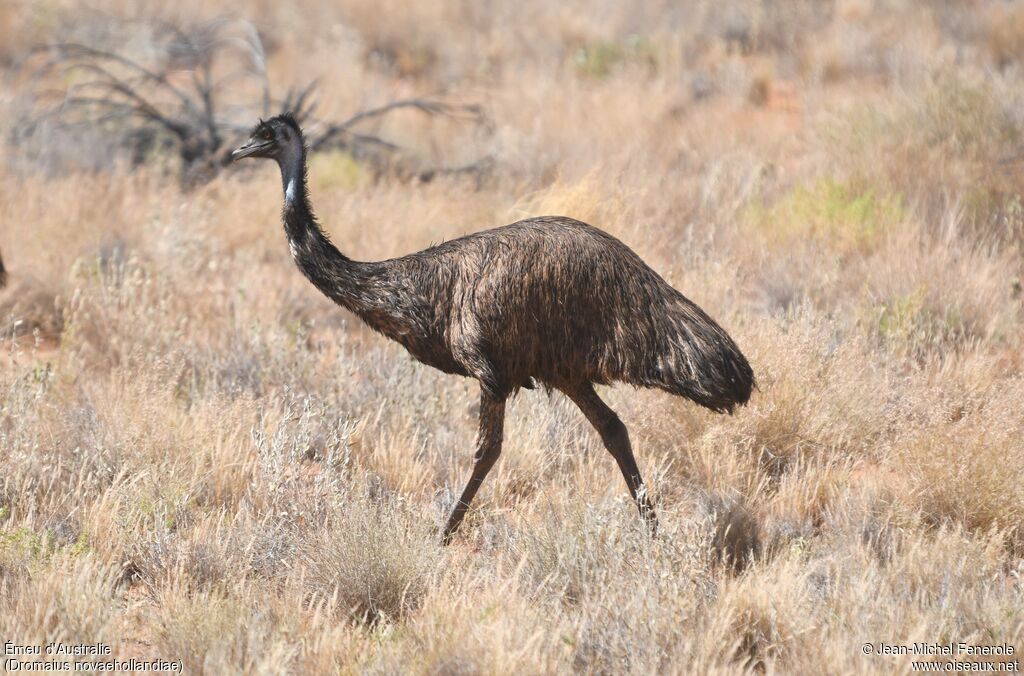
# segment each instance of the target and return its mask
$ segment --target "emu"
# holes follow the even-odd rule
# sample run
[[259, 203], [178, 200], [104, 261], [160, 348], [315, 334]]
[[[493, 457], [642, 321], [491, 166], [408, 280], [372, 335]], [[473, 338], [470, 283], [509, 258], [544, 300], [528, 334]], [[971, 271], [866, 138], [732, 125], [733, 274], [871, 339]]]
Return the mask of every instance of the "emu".
[[294, 117], [286, 113], [256, 125], [248, 141], [232, 153], [235, 160], [251, 157], [274, 159], [280, 168], [284, 192], [283, 222], [291, 253], [300, 271], [327, 297], [355, 314], [376, 331], [401, 344], [417, 360], [444, 372], [474, 378], [480, 385], [479, 429], [472, 473], [443, 530], [442, 541], [449, 544], [479, 488], [501, 453], [506, 400], [523, 388], [532, 389], [536, 383], [563, 392], [578, 406], [618, 465], [637, 508], [654, 533], [658, 527], [654, 507], [636, 462], [625, 425], [595, 392], [594, 385], [621, 382], [668, 391], [717, 412], [729, 412], [748, 401], [755, 379], [750, 365], [730, 336], [698, 306], [674, 289], [622, 242], [598, 229], [568, 217], [553, 216], [533, 218], [448, 241], [416, 253], [380, 262], [358, 262], [343, 255], [320, 228], [311, 208], [307, 192], [306, 149], [302, 132]]

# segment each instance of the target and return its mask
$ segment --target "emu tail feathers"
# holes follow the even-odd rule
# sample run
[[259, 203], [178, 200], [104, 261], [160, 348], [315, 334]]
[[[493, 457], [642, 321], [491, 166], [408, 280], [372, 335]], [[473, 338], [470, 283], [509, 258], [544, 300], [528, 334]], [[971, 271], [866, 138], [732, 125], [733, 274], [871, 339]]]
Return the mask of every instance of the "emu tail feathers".
[[755, 385], [753, 370], [735, 342], [725, 331], [698, 307], [688, 302], [669, 318], [672, 327], [657, 366], [659, 381], [656, 386], [689, 399], [716, 412], [732, 412], [735, 406], [746, 404]]

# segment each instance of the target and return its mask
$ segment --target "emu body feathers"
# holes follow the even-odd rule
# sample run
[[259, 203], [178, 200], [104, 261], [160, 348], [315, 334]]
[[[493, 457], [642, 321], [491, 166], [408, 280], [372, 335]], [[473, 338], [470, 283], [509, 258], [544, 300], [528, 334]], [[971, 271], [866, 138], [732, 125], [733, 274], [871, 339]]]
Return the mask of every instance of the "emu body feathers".
[[[558, 390], [581, 381], [604, 384], [617, 381], [669, 391], [721, 412], [748, 401], [753, 381], [751, 369], [737, 346], [709, 316], [667, 283], [619, 240], [582, 222], [562, 217], [534, 218], [453, 240], [411, 255], [378, 263], [354, 264], [370, 266], [380, 294], [364, 317], [368, 324], [405, 346], [416, 359], [443, 371], [476, 378], [493, 396], [504, 397], [532, 379]], [[359, 303], [350, 307], [361, 315]]]

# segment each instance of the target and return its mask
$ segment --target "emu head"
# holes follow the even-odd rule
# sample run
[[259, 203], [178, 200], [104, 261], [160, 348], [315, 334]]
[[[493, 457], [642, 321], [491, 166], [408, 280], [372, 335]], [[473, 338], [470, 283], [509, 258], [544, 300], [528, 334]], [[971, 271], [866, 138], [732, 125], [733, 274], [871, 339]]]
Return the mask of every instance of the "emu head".
[[300, 128], [294, 117], [289, 112], [264, 121], [260, 121], [254, 128], [248, 141], [232, 153], [232, 159], [237, 160], [247, 157], [265, 158], [277, 160], [280, 164], [286, 164], [298, 159], [302, 152], [303, 140]]

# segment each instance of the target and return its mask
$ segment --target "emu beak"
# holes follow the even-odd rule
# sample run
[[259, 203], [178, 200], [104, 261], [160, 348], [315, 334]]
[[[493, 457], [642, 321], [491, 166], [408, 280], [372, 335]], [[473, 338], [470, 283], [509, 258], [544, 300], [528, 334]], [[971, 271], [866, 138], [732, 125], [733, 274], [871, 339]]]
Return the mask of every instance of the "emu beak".
[[250, 142], [234, 150], [231, 155], [233, 162], [252, 155], [258, 152], [270, 144], [259, 144], [250, 141]]

